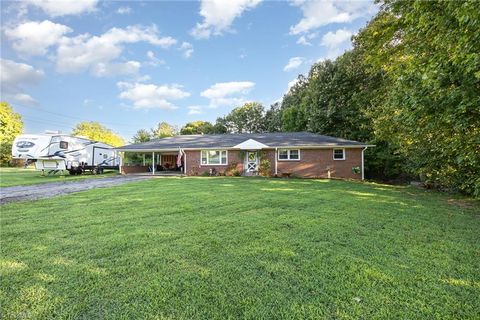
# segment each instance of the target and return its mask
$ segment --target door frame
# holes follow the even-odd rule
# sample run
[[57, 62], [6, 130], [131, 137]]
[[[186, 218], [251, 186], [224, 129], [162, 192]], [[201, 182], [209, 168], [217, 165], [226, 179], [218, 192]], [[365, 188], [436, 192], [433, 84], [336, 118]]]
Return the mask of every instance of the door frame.
[[[247, 149], [245, 159], [245, 172], [247, 173], [258, 172], [259, 159], [258, 152], [259, 151], [248, 151]], [[250, 154], [255, 154], [255, 161], [249, 161], [249, 158]], [[255, 163], [255, 167], [252, 171], [251, 169], [250, 171], [249, 164], [252, 164]]]

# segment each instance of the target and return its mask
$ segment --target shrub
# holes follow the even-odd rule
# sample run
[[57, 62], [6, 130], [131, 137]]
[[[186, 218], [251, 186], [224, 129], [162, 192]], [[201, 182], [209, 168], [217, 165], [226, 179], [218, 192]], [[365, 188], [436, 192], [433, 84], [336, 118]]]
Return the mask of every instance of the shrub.
[[261, 160], [258, 171], [261, 176], [267, 177], [271, 175], [271, 165], [269, 160], [265, 159], [264, 159], [262, 160]]
[[241, 172], [237, 167], [238, 163], [236, 162], [234, 162], [230, 164], [225, 171], [225, 175], [228, 176], [241, 176]]

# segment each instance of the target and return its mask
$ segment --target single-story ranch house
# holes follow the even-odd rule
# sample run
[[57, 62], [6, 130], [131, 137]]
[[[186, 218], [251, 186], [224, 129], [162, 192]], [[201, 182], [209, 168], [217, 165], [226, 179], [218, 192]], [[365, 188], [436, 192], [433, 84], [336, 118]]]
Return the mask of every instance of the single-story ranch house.
[[305, 132], [280, 133], [228, 134], [182, 135], [152, 140], [144, 143], [130, 144], [116, 149], [124, 154], [120, 171], [124, 174], [135, 173], [143, 173], [160, 174], [177, 170], [187, 175], [219, 174], [254, 175], [267, 168], [267, 174], [274, 176], [293, 176], [309, 178], [337, 178], [364, 179], [364, 150], [372, 145], [354, 141]]

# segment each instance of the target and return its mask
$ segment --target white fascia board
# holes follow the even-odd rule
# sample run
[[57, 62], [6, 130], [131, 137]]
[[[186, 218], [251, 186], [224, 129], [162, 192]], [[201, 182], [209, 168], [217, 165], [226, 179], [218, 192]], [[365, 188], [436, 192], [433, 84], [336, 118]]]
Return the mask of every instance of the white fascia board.
[[234, 148], [244, 150], [258, 150], [263, 149], [270, 148], [270, 147], [253, 139], [249, 139], [235, 146], [232, 147]]

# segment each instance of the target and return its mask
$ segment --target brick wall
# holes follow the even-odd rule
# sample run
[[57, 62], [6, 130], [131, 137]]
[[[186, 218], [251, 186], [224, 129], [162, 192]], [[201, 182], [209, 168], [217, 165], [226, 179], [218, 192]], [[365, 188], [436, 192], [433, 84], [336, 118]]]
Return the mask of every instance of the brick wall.
[[133, 166], [122, 166], [121, 168], [121, 172], [122, 174], [141, 173], [145, 173], [149, 172], [149, 166], [135, 165], [131, 165]]
[[300, 150], [300, 161], [286, 161], [278, 160], [277, 168], [279, 177], [284, 173], [289, 173], [297, 176], [309, 178], [328, 178], [328, 173], [330, 170], [330, 178], [361, 179], [361, 173], [352, 173], [352, 167], [361, 167], [361, 148], [352, 148], [348, 149], [345, 149], [345, 160], [333, 160], [333, 149], [304, 149]]
[[[361, 179], [361, 173], [352, 173], [352, 167], [361, 167], [361, 148], [347, 148], [345, 151], [345, 160], [333, 160], [333, 149], [304, 149], [300, 150], [300, 161], [286, 161], [278, 160], [277, 165], [277, 171], [279, 176], [286, 174], [291, 174], [299, 177], [312, 178], [328, 178], [328, 172], [330, 171], [330, 178]], [[191, 151], [191, 150], [186, 151], [187, 157], [187, 175], [199, 175], [213, 168], [219, 173], [224, 173], [228, 166], [222, 165], [201, 165], [201, 156], [199, 150]], [[240, 151], [232, 150], [228, 150], [228, 163], [237, 162], [237, 169], [243, 172], [244, 168], [243, 158]], [[258, 152], [261, 158], [265, 158], [269, 160], [271, 165], [271, 176], [275, 173], [275, 150], [263, 150]]]
[[229, 165], [233, 164], [234, 162], [237, 163], [237, 168], [241, 173], [244, 170], [243, 159], [239, 151], [235, 150], [228, 150], [228, 156], [227, 154], [228, 161], [228, 165], [201, 165], [201, 154], [200, 150], [186, 150], [185, 153], [186, 153], [187, 175], [201, 175], [205, 172], [209, 172], [211, 169], [215, 169], [219, 174], [224, 174]]

